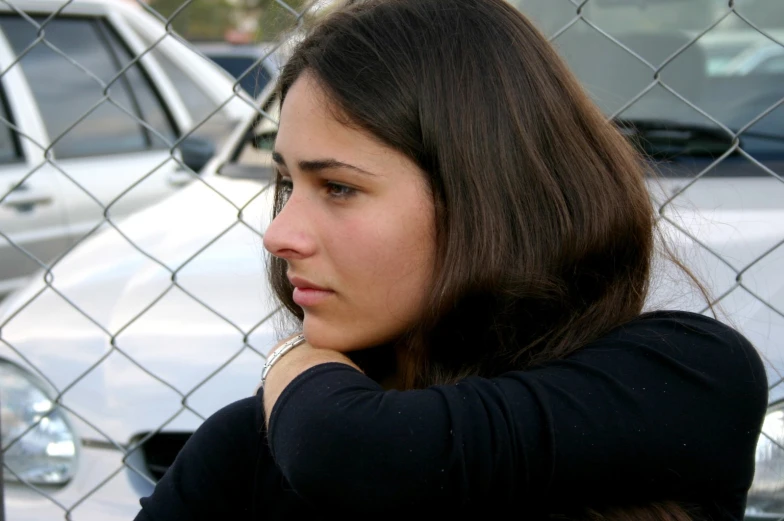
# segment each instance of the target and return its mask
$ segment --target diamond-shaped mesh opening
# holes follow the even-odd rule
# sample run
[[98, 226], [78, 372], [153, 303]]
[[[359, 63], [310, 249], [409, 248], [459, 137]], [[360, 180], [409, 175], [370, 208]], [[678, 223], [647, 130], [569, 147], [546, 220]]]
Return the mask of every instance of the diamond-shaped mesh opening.
[[[329, 11], [336, 3], [324, 0], [163, 0], [35, 5], [11, 0], [0, 6], [0, 127], [0, 295], [10, 295], [0, 309], [0, 357], [27, 371], [34, 385], [61, 411], [78, 437], [78, 470], [67, 483], [31, 483], [6, 466], [5, 506], [11, 519], [129, 519], [195, 427], [218, 408], [253, 391], [281, 314], [266, 288], [262, 236], [270, 215], [271, 153], [279, 110], [266, 96], [286, 53], [285, 41], [306, 21]], [[586, 0], [509, 0], [532, 19], [552, 41], [599, 107], [655, 159], [658, 178], [649, 180], [663, 234], [676, 254], [706, 283], [723, 317], [744, 332], [759, 348], [770, 367], [772, 400], [783, 397], [784, 360], [779, 353], [784, 333], [784, 287], [780, 273], [784, 252], [784, 14], [780, 0], [691, 0], [687, 2]], [[752, 491], [751, 509], [780, 512], [783, 428], [775, 411], [766, 423], [759, 478]], [[706, 304], [677, 270], [659, 258], [650, 304], [706, 312]], [[43, 413], [25, 427], [33, 433], [47, 417]], [[672, 147], [688, 150], [673, 160]], [[14, 449], [4, 438], [3, 451]]]

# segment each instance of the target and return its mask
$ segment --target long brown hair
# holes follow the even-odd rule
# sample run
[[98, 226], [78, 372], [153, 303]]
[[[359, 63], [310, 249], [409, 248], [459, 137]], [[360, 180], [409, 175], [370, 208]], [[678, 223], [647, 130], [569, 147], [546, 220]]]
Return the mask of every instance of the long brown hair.
[[[311, 72], [330, 97], [336, 117], [367, 132], [414, 160], [427, 175], [436, 211], [437, 261], [424, 315], [419, 324], [402, 339], [407, 360], [399, 370], [407, 389], [451, 381], [468, 374], [491, 375], [565, 356], [639, 315], [645, 300], [654, 245], [654, 213], [644, 181], [643, 163], [627, 141], [593, 104], [549, 43], [522, 14], [502, 0], [367, 0], [342, 8], [321, 22], [294, 51], [279, 80], [281, 101], [302, 72]], [[270, 279], [278, 297], [295, 317], [302, 319], [302, 310], [291, 300], [292, 288], [285, 275], [285, 261], [272, 258]]]
[[[281, 103], [294, 82], [307, 71], [327, 93], [335, 118], [366, 132], [412, 159], [426, 174], [435, 207], [437, 260], [422, 320], [398, 342], [406, 354], [400, 371], [406, 388], [419, 388], [475, 374], [489, 376], [563, 357], [641, 314], [647, 294], [654, 247], [654, 211], [644, 182], [645, 162], [591, 101], [546, 39], [523, 15], [502, 0], [362, 0], [338, 10], [316, 25], [291, 55], [278, 81]], [[632, 506], [589, 509], [567, 515], [566, 519], [588, 521], [627, 520], [687, 521], [693, 514], [674, 501]], [[270, 279], [277, 297], [299, 321], [303, 311], [293, 302], [284, 259], [271, 258]], [[277, 192], [275, 216], [285, 202]]]

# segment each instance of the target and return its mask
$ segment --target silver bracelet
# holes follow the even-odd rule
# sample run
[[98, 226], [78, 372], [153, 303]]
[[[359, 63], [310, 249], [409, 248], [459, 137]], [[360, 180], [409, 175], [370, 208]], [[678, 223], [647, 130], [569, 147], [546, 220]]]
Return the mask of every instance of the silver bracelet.
[[284, 343], [268, 357], [261, 373], [261, 383], [260, 387], [264, 388], [267, 376], [273, 365], [284, 355], [296, 347], [305, 342], [305, 338], [303, 334], [299, 334]]

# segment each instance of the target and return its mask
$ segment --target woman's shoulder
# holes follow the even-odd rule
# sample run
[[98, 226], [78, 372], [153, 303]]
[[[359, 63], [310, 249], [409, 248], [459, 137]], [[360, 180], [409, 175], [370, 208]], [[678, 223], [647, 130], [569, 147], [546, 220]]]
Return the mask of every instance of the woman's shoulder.
[[646, 345], [655, 345], [665, 348], [679, 349], [688, 347], [697, 348], [724, 348], [749, 354], [753, 356], [757, 355], [756, 349], [738, 330], [715, 318], [701, 314], [677, 310], [658, 310], [644, 313], [617, 328], [604, 337], [600, 338], [596, 343], [605, 344], [609, 342], [632, 343], [641, 342]]
[[725, 382], [742, 381], [762, 390], [767, 390], [767, 381], [763, 361], [754, 346], [741, 332], [715, 318], [691, 312], [674, 310], [660, 310], [645, 313], [612, 331], [588, 345], [579, 356], [600, 356], [621, 350], [634, 358], [654, 361], [657, 366], [692, 370], [708, 379]]
[[231, 403], [218, 410], [205, 421], [205, 424], [216, 427], [228, 433], [247, 432], [258, 434], [264, 426], [264, 415], [261, 391], [259, 391], [258, 395], [244, 398]]
[[[188, 440], [178, 454], [173, 464], [158, 483], [152, 495], [141, 500], [142, 510], [136, 520], [160, 519], [247, 519], [252, 505], [258, 464], [271, 459], [267, 455], [260, 429], [264, 426], [263, 412], [259, 396], [238, 400], [210, 415]], [[274, 470], [274, 465], [270, 463], [265, 467]]]
[[665, 309], [644, 312], [634, 319], [621, 327], [627, 327], [640, 324], [654, 325], [655, 324], [679, 324], [698, 328], [704, 328], [731, 331], [737, 331], [729, 325], [713, 317], [703, 314], [683, 310]]
[[[240, 460], [247, 456], [248, 452], [258, 452], [259, 441], [267, 438], [263, 435], [265, 427], [264, 414], [260, 391], [259, 395], [238, 400], [225, 406], [208, 417], [202, 425], [196, 431], [184, 448], [191, 448], [198, 451], [206, 449], [218, 457], [225, 460], [228, 454], [237, 453], [238, 457], [233, 459]], [[218, 455], [224, 448], [226, 453]]]

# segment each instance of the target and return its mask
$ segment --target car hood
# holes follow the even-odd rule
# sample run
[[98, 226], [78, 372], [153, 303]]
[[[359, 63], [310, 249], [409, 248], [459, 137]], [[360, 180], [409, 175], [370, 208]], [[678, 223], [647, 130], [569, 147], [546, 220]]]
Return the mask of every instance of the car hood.
[[61, 401], [73, 414], [84, 437], [125, 442], [135, 435], [160, 428], [191, 432], [204, 418], [231, 401], [251, 395], [258, 380], [266, 352], [276, 341], [273, 319], [277, 308], [267, 289], [261, 234], [271, 215], [270, 189], [255, 181], [207, 176], [166, 200], [86, 239], [47, 273], [40, 273], [32, 283], [3, 303], [1, 354], [47, 377], [54, 393], [62, 393]]
[[[258, 381], [264, 354], [277, 341], [275, 326], [285, 327], [265, 281], [265, 258], [261, 235], [271, 214], [271, 192], [259, 182], [208, 175], [166, 200], [88, 238], [52, 268], [4, 303], [0, 315], [0, 354], [44, 375], [70, 412], [83, 437], [125, 442], [140, 434], [159, 429], [190, 432], [219, 407], [251, 394]], [[654, 197], [662, 201], [685, 187], [686, 191], [662, 212], [664, 234], [677, 255], [702, 279], [735, 326], [750, 338], [766, 359], [772, 383], [784, 372], [784, 318], [776, 311], [784, 309], [783, 248], [776, 247], [784, 238], [784, 185], [771, 178], [702, 179], [691, 187], [677, 179], [664, 179], [654, 187]], [[658, 257], [649, 307], [704, 310], [705, 304], [680, 271]]]

